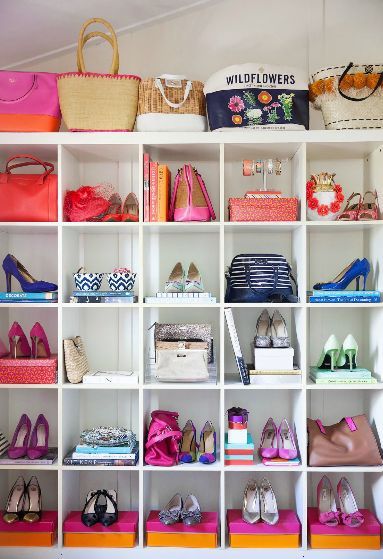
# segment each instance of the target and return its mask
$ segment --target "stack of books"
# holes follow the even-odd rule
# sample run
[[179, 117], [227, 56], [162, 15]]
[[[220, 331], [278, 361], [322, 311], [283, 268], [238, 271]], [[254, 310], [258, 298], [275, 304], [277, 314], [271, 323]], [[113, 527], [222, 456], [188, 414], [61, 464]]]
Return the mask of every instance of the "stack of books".
[[136, 303], [138, 299], [137, 296], [135, 296], [133, 291], [88, 291], [74, 290], [70, 298], [69, 303], [111, 303], [119, 304]]
[[247, 432], [246, 428], [246, 442], [229, 443], [228, 433], [225, 433], [224, 458], [224, 464], [228, 466], [232, 465], [236, 466], [237, 465], [252, 465], [254, 461], [254, 443], [251, 434]]
[[309, 293], [309, 302], [312, 303], [379, 303], [381, 298], [379, 291], [362, 291], [340, 290], [329, 291], [319, 290], [315, 290], [311, 293]]
[[209, 292], [197, 293], [173, 293], [157, 292], [155, 297], [145, 297], [145, 303], [152, 304], [172, 304], [176, 303], [181, 304], [216, 304], [216, 298], [211, 296], [213, 295]]
[[165, 222], [169, 220], [170, 189], [171, 177], [170, 171], [167, 165], [150, 160], [149, 154], [145, 153], [144, 156], [143, 179], [144, 185], [144, 222]]
[[51, 465], [57, 460], [58, 452], [57, 447], [53, 447], [48, 449], [47, 455], [37, 459], [31, 459], [26, 456], [16, 459], [12, 459], [8, 457], [7, 450], [0, 456], [0, 465], [7, 466], [7, 465], [30, 466]]
[[43, 292], [39, 293], [17, 292], [0, 292], [0, 303], [36, 303], [57, 303], [58, 299], [58, 292]]
[[78, 444], [63, 460], [64, 465], [87, 466], [134, 466], [138, 463], [139, 446], [138, 441], [134, 447], [122, 446], [111, 447], [99, 446], [91, 446], [83, 444]]
[[368, 369], [360, 368], [356, 368], [352, 370], [342, 369], [338, 369], [334, 371], [322, 369], [315, 367], [310, 367], [310, 380], [316, 384], [376, 384], [377, 380]]

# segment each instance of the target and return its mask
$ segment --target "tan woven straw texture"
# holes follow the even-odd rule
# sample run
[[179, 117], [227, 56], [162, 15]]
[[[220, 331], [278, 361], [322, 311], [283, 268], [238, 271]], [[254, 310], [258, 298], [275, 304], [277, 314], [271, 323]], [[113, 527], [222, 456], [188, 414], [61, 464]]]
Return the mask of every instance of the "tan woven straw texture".
[[[158, 89], [155, 85], [155, 78], [149, 78], [141, 81], [139, 88], [138, 114], [156, 113], [175, 114], [190, 114], [206, 116], [205, 98], [203, 92], [203, 83], [199, 81], [193, 81], [191, 90], [187, 99], [183, 105], [178, 108], [174, 108], [168, 105]], [[164, 78], [162, 82], [166, 98], [171, 102], [175, 104], [179, 104], [183, 101], [187, 80], [182, 80], [182, 87], [177, 88], [166, 86]]]
[[[59, 74], [58, 79], [58, 90], [62, 115], [69, 130], [93, 130], [98, 131], [129, 130], [133, 129], [137, 112], [139, 83], [141, 79], [137, 76], [118, 74], [119, 62], [117, 39], [113, 27], [106, 21], [100, 18], [94, 18], [89, 20], [82, 26], [79, 37], [77, 55], [78, 72]], [[87, 73], [84, 66], [83, 49], [86, 42], [93, 37], [100, 37], [109, 42], [113, 50], [113, 57], [110, 74]], [[110, 35], [99, 31], [90, 32], [85, 36], [85, 29], [93, 23], [100, 23], [108, 28]]]

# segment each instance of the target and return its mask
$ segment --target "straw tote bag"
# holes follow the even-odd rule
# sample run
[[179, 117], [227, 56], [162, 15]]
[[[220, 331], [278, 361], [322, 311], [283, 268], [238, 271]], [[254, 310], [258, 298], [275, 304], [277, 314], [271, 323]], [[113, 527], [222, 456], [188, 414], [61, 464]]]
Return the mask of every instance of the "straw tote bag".
[[[77, 59], [78, 72], [63, 73], [58, 75], [58, 90], [61, 109], [64, 120], [69, 130], [74, 131], [131, 131], [134, 126], [137, 111], [138, 93], [140, 78], [134, 75], [118, 75], [119, 65], [119, 57], [117, 39], [113, 28], [110, 23], [100, 18], [94, 18], [89, 20], [82, 26], [78, 40]], [[86, 72], [84, 63], [83, 48], [86, 42], [93, 37], [100, 37], [109, 42], [113, 50], [113, 59], [109, 74], [103, 74]], [[93, 31], [85, 35], [85, 30], [93, 23], [99, 23], [103, 25], [109, 30], [110, 34], [99, 31]]]
[[68, 380], [71, 383], [78, 383], [82, 382], [83, 377], [89, 370], [88, 362], [82, 338], [79, 335], [74, 338], [64, 339], [64, 355], [65, 367]]
[[207, 131], [205, 100], [202, 82], [187, 80], [185, 76], [164, 74], [158, 77], [145, 79], [141, 81], [139, 88], [138, 114], [136, 123], [138, 131]]

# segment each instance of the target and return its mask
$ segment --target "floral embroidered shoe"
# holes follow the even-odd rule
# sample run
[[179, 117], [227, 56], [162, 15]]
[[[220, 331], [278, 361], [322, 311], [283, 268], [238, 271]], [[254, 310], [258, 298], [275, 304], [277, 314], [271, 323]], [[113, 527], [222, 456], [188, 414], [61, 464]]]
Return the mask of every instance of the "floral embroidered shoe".
[[317, 499], [318, 517], [320, 523], [332, 527], [339, 525], [339, 513], [336, 504], [335, 495], [330, 481], [327, 476], [323, 476], [317, 487]]
[[199, 448], [198, 453], [198, 459], [200, 463], [206, 464], [210, 464], [216, 462], [216, 432], [211, 422], [207, 420], [201, 432]]
[[183, 508], [183, 501], [181, 495], [177, 492], [167, 504], [159, 513], [159, 518], [163, 525], [171, 525], [176, 523], [180, 520], [181, 516], [181, 512]]
[[353, 528], [357, 528], [363, 524], [364, 520], [364, 516], [359, 510], [350, 484], [346, 477], [342, 477], [339, 482], [337, 486], [337, 492], [339, 500], [341, 515], [342, 522], [347, 526]]
[[179, 462], [184, 463], [190, 463], [196, 461], [196, 430], [194, 425], [192, 421], [188, 420], [185, 425], [182, 431], [182, 438], [180, 446]]
[[188, 273], [186, 278], [185, 287], [185, 292], [192, 293], [199, 293], [204, 291], [203, 283], [202, 282], [201, 275], [196, 265], [192, 262], [189, 266]]
[[185, 525], [190, 526], [200, 523], [202, 516], [200, 506], [197, 499], [193, 494], [189, 494], [186, 499], [183, 507], [181, 511], [181, 517], [182, 521]]
[[181, 262], [177, 262], [172, 271], [168, 279], [165, 284], [165, 293], [181, 293], [184, 291], [185, 283], [185, 273], [182, 266]]

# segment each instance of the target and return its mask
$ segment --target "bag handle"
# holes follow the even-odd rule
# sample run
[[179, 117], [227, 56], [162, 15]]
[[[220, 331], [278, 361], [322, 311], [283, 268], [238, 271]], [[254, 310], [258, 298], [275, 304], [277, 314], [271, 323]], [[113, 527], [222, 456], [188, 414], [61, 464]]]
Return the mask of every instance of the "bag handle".
[[[351, 432], [354, 432], [358, 430], [356, 425], [352, 417], [348, 416], [346, 416], [341, 420], [345, 420]], [[316, 423], [318, 427], [322, 434], [326, 435], [326, 431], [321, 420], [320, 419], [316, 419]]]
[[357, 98], [353, 98], [347, 95], [343, 92], [341, 91], [340, 87], [343, 80], [354, 65], [353, 62], [350, 62], [340, 77], [338, 83], [338, 91], [341, 96], [346, 99], [352, 101], [361, 101], [365, 100], [374, 94], [381, 85], [382, 85], [383, 81], [383, 71], [380, 75], [378, 81], [375, 86], [373, 90], [367, 95], [365, 97]]
[[169, 106], [175, 109], [182, 107], [182, 106], [186, 101], [187, 100], [189, 95], [192, 88], [192, 84], [191, 80], [188, 80], [185, 87], [184, 96], [183, 100], [179, 103], [175, 103], [170, 101], [166, 96], [163, 85], [162, 84], [161, 78], [155, 78], [155, 85], [159, 90], [163, 98], [168, 105]]
[[[40, 160], [40, 159], [32, 155], [28, 154], [17, 154], [19, 155], [11, 156], [6, 162], [5, 173], [0, 176], [0, 182], [3, 183], [7, 182], [12, 169], [28, 166], [43, 166], [45, 170], [45, 173], [41, 174], [37, 183], [42, 184], [47, 176], [54, 171], [54, 166], [52, 163]], [[19, 163], [15, 163], [10, 165], [11, 162], [18, 159], [28, 159], [32, 161], [26, 161]]]
[[[84, 23], [80, 31], [79, 35], [77, 51], [77, 61], [78, 71], [82, 73], [86, 72], [85, 67], [83, 51], [86, 42], [93, 37], [100, 37], [107, 41], [112, 46], [113, 52], [113, 56], [109, 74], [117, 74], [119, 69], [119, 55], [117, 39], [114, 29], [109, 22], [102, 18], [91, 18]], [[85, 31], [92, 23], [99, 23], [107, 28], [111, 35], [109, 35], [101, 31], [94, 31], [85, 35]]]

